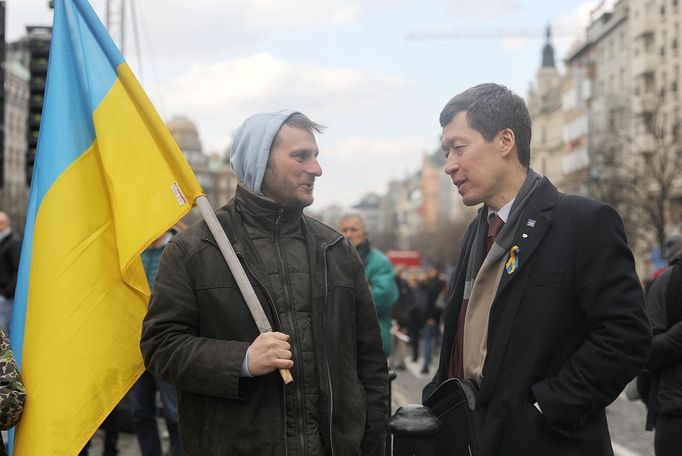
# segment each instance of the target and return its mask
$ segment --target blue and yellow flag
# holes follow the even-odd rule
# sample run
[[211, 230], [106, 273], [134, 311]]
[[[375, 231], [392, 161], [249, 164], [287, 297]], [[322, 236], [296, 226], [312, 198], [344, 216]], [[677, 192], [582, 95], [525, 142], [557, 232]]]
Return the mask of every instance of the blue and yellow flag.
[[87, 0], [56, 0], [43, 114], [32, 183], [12, 325], [12, 343], [28, 392], [26, 407], [13, 439], [13, 455], [76, 455], [144, 370], [138, 342], [150, 292], [139, 256], [143, 250], [189, 211], [202, 190], [187, 162]]

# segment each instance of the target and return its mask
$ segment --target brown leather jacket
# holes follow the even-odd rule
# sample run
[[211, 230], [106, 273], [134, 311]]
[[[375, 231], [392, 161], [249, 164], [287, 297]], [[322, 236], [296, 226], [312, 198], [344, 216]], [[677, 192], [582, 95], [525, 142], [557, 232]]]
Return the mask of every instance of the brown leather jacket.
[[[154, 374], [176, 385], [178, 390], [180, 430], [185, 450], [191, 455], [287, 455], [285, 440], [285, 387], [278, 373], [252, 378], [240, 378], [240, 369], [247, 348], [258, 335], [258, 331], [238, 288], [204, 222], [174, 237], [165, 249], [154, 286], [154, 292], [143, 327], [141, 347], [147, 368]], [[337, 232], [316, 220], [301, 216], [308, 249], [299, 253], [309, 257], [311, 276], [311, 319], [314, 353], [319, 379], [320, 432], [327, 455], [383, 455], [388, 411], [387, 366], [381, 343], [375, 310], [359, 257], [352, 246]], [[233, 200], [217, 214], [275, 330], [280, 328], [267, 283], [267, 272], [262, 270], [242, 223], [242, 217]], [[243, 198], [244, 189], [239, 188], [236, 198]]]

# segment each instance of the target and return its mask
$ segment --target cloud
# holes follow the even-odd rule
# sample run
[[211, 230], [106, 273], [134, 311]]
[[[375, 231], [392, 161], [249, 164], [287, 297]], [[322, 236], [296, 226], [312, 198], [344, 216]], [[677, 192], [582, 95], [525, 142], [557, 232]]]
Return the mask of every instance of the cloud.
[[26, 33], [25, 25], [51, 25], [52, 21], [52, 12], [48, 6], [48, 2], [43, 0], [22, 0], [20, 1], [7, 2], [6, 13], [6, 37], [8, 42], [14, 41], [18, 39]]
[[171, 109], [184, 109], [212, 115], [224, 112], [226, 106], [247, 105], [277, 105], [288, 104], [294, 101], [313, 107], [330, 104], [369, 103], [385, 94], [398, 90], [407, 90], [411, 85], [399, 77], [375, 74], [362, 70], [347, 68], [326, 68], [309, 63], [297, 64], [286, 61], [267, 53], [257, 53], [252, 55], [222, 62], [195, 64], [187, 71], [160, 84], [157, 89], [164, 94], [164, 104]]
[[515, 51], [525, 46], [530, 41], [526, 38], [505, 38], [501, 40], [500, 45], [501, 49], [505, 51]]
[[[232, 48], [242, 48], [264, 40], [271, 35], [283, 31], [293, 31], [318, 24], [335, 26], [351, 24], [360, 20], [368, 8], [375, 4], [389, 3], [389, 0], [260, 0], [238, 1], [212, 0], [146, 0], [132, 3], [126, 10], [126, 41], [131, 51], [135, 36], [134, 22], [136, 22], [142, 44], [143, 52], [149, 54], [154, 52], [154, 59], [193, 60]], [[7, 8], [7, 39], [13, 41], [25, 33], [24, 24], [41, 25], [51, 25], [52, 13], [46, 0], [17, 0], [10, 3]], [[106, 11], [106, 0], [90, 0], [101, 20], [105, 23]]]
[[323, 170], [323, 174], [316, 183], [316, 198], [314, 208], [325, 207], [335, 203], [347, 206], [357, 203], [367, 192], [385, 193], [388, 179], [402, 179], [420, 168], [425, 153], [432, 153], [438, 145], [436, 138], [402, 137], [389, 139], [374, 137], [351, 137], [342, 139], [327, 146], [323, 135], [319, 138], [320, 146], [320, 160]]
[[[143, 42], [150, 41], [156, 59], [168, 59], [175, 63], [179, 61], [192, 61], [231, 50], [241, 50], [259, 45], [281, 32], [295, 32], [318, 25], [341, 26], [357, 22], [362, 18], [369, 4], [388, 0], [375, 0], [369, 3], [358, 0], [260, 0], [238, 1], [212, 0], [147, 0], [137, 3]], [[200, 20], [190, 19], [200, 11]], [[308, 46], [303, 41], [300, 46]], [[177, 39], [179, 35], [187, 38]]]
[[[601, 2], [600, 0], [590, 0], [579, 5], [571, 12], [558, 18], [554, 25], [562, 29], [571, 31], [576, 30], [573, 36], [556, 39], [556, 43], [555, 48], [559, 57], [565, 57], [572, 47], [584, 40], [585, 31], [590, 22], [591, 16], [593, 12]], [[608, 11], [612, 9], [617, 0], [607, 0], [602, 7], [602, 11]]]
[[[410, 156], [417, 157], [421, 160], [422, 153], [427, 152], [432, 152], [437, 146], [435, 140], [413, 137], [415, 138], [403, 138], [391, 139], [360, 137], [350, 137], [344, 139], [329, 147], [326, 153], [333, 156], [346, 158], [374, 156], [383, 158], [388, 157], [401, 157], [405, 158]], [[414, 161], [413, 157], [410, 157], [410, 161]]]
[[363, 12], [363, 7], [358, 4], [351, 4], [338, 9], [339, 10], [334, 11], [330, 17], [330, 21], [332, 24], [343, 25], [354, 23], [358, 21], [361, 16]]
[[450, 10], [454, 13], [455, 17], [462, 18], [485, 18], [490, 19], [498, 16], [507, 15], [511, 12], [518, 13], [522, 13], [525, 9], [524, 5], [519, 0], [490, 0], [482, 1], [460, 0], [440, 0], [445, 1]]
[[348, 110], [355, 112], [363, 107], [374, 106], [394, 97], [396, 93], [408, 93], [415, 89], [408, 81], [394, 76], [377, 74], [362, 70], [339, 67], [324, 67], [310, 63], [297, 64], [283, 60], [268, 53], [257, 53], [249, 56], [220, 62], [195, 64], [185, 72], [152, 87], [149, 93], [158, 98], [155, 104], [163, 109], [165, 116], [183, 113], [203, 127], [209, 147], [222, 149], [231, 132], [230, 128], [236, 128], [246, 116], [258, 111], [281, 109], [285, 107], [302, 110], [312, 117], [328, 118], [330, 113], [338, 114]]

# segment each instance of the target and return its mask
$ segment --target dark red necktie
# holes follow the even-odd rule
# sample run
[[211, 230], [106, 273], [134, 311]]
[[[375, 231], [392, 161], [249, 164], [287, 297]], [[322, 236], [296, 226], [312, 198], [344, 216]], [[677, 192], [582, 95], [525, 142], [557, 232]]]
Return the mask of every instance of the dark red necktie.
[[493, 243], [496, 237], [499, 233], [504, 225], [504, 221], [501, 219], [497, 213], [493, 213], [493, 214], [489, 216], [488, 221], [487, 246], [487, 252], [491, 249]]

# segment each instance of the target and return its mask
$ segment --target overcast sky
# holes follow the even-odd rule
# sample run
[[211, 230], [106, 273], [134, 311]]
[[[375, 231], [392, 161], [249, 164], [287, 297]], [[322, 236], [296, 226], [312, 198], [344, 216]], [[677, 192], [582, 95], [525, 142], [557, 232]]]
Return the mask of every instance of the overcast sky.
[[[524, 98], [539, 66], [544, 37], [524, 38], [452, 40], [418, 40], [406, 38], [411, 32], [428, 33], [475, 29], [480, 30], [542, 28], [547, 24], [577, 31], [573, 37], [566, 35], [553, 37], [558, 62], [584, 31], [590, 12], [598, 1], [495, 0], [136, 0], [132, 9], [126, 0], [127, 12], [135, 11], [138, 40], [129, 14], [124, 55], [164, 119], [182, 114], [196, 123], [206, 153], [226, 151], [233, 131], [250, 114], [263, 110], [298, 109], [329, 128], [318, 139], [323, 176], [316, 182], [314, 210], [336, 203], [349, 207], [368, 191], [385, 193], [389, 179], [401, 178], [419, 168], [423, 154], [439, 147], [438, 113], [450, 97], [474, 84], [491, 81], [505, 84]], [[50, 25], [52, 16], [45, 0], [7, 0], [7, 41], [15, 40], [23, 34], [26, 25]], [[104, 22], [106, 0], [90, 0]]]

